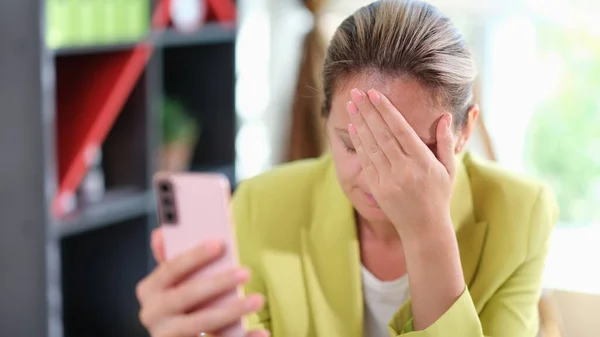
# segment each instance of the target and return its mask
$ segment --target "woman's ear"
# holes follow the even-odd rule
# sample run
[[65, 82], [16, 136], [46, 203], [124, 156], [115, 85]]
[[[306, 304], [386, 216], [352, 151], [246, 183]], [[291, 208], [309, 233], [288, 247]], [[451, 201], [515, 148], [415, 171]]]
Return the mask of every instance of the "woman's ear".
[[467, 119], [465, 125], [460, 129], [455, 145], [455, 152], [456, 154], [462, 151], [466, 145], [474, 130], [477, 123], [477, 119], [480, 111], [479, 104], [474, 104], [470, 106], [470, 107], [467, 113]]

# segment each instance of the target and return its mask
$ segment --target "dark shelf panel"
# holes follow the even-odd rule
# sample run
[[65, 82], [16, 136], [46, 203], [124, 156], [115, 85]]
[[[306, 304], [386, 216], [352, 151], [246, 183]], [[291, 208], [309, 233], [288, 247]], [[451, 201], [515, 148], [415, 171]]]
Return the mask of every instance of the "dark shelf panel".
[[109, 42], [101, 44], [81, 45], [76, 45], [52, 49], [53, 54], [57, 57], [66, 56], [85, 55], [89, 55], [124, 51], [133, 49], [140, 41], [135, 40], [133, 41], [113, 42]]
[[190, 46], [183, 48], [164, 48], [162, 55], [162, 67], [164, 96], [179, 102], [184, 106], [190, 117], [200, 124], [200, 135], [194, 149], [191, 163], [192, 167], [200, 165], [218, 166], [235, 162], [235, 135], [236, 123], [235, 100], [235, 41], [225, 43], [216, 44], [209, 47], [201, 46]]
[[123, 190], [107, 191], [103, 200], [97, 203], [87, 205], [83, 205], [80, 209], [61, 217], [57, 222], [58, 229], [61, 237], [67, 237], [113, 225], [134, 218], [148, 214], [153, 208], [151, 193], [125, 189], [127, 190]]
[[236, 28], [234, 24], [226, 25], [218, 23], [208, 23], [201, 27], [198, 31], [190, 33], [182, 33], [173, 28], [170, 28], [161, 33], [157, 33], [153, 39], [156, 43], [157, 46], [166, 47], [177, 47], [194, 46], [210, 44], [231, 42], [235, 41], [236, 35]]
[[87, 232], [60, 240], [62, 293], [62, 318], [64, 325], [64, 337], [92, 336], [129, 337], [148, 337], [138, 318], [139, 304], [135, 296], [135, 285], [150, 272], [147, 263], [149, 256], [149, 232], [147, 228], [149, 216], [140, 216], [97, 231]]

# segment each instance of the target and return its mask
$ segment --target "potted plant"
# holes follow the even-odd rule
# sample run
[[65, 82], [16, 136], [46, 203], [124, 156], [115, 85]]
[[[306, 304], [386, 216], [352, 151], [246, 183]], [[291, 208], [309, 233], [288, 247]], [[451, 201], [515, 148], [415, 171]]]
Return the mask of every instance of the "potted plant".
[[160, 153], [160, 169], [166, 171], [184, 171], [189, 169], [193, 151], [199, 137], [200, 131], [200, 127], [199, 122], [189, 116], [183, 104], [179, 101], [169, 98], [164, 98], [162, 104], [161, 118], [162, 134], [162, 141]]

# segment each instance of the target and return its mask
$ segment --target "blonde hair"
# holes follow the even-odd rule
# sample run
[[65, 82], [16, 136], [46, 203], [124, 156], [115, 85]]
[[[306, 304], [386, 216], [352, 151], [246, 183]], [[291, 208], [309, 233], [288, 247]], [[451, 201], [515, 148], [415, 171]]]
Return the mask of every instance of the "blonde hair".
[[336, 31], [329, 45], [323, 68], [323, 78], [324, 100], [322, 110], [323, 116], [328, 117], [331, 107], [332, 95], [342, 80], [365, 73], [397, 77], [405, 77], [417, 80], [421, 85], [430, 90], [433, 98], [453, 113], [456, 125], [463, 125], [472, 99], [472, 88], [476, 73], [474, 61], [463, 37], [448, 18], [433, 6], [421, 1], [405, 0], [381, 0], [361, 8], [342, 22]]

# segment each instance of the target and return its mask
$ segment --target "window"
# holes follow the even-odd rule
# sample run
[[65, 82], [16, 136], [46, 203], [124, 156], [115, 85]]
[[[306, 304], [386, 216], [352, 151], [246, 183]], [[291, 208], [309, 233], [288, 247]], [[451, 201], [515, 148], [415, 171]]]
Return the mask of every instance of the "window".
[[480, 62], [483, 85], [483, 114], [497, 153], [499, 163], [507, 168], [536, 176], [552, 187], [556, 194], [561, 211], [559, 221], [553, 235], [544, 278], [544, 286], [551, 288], [600, 294], [600, 276], [595, 269], [595, 257], [600, 255], [600, 207], [600, 127], [600, 27], [594, 19], [600, 12], [600, 5], [582, 1], [556, 0], [548, 2], [529, 1], [521, 9], [487, 17], [480, 52], [483, 57]]
[[312, 26], [312, 16], [301, 3], [295, 0], [242, 0], [238, 2], [239, 8], [239, 24], [236, 50], [236, 73], [237, 77], [236, 98], [236, 107], [239, 119], [239, 130], [236, 141], [236, 176], [238, 180], [249, 178], [267, 170], [272, 166], [280, 162], [289, 138], [288, 128], [290, 111], [296, 84], [297, 71], [300, 61], [303, 37]]
[[596, 19], [600, 13], [600, 3], [590, 1], [564, 1], [546, 2], [532, 1], [531, 5], [535, 14], [536, 38], [536, 104], [525, 135], [524, 163], [526, 170], [542, 178], [554, 188], [561, 210], [559, 222], [553, 238], [553, 244], [547, 264], [546, 279], [549, 286], [571, 290], [600, 293], [600, 278], [595, 257], [600, 256], [600, 179], [600, 22]]

